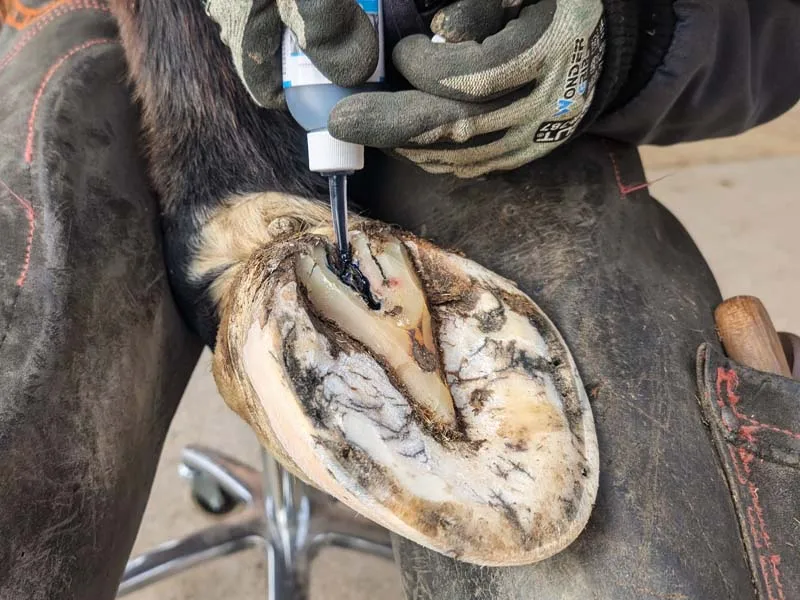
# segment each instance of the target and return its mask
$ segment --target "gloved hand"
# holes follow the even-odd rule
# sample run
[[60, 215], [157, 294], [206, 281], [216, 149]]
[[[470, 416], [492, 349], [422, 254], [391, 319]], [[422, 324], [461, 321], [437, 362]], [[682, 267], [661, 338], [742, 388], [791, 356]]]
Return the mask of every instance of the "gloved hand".
[[398, 43], [393, 52], [393, 64], [417, 90], [358, 94], [342, 100], [331, 113], [328, 130], [338, 139], [393, 150], [428, 171], [470, 177], [521, 166], [551, 151], [570, 137], [589, 108], [601, 70], [605, 43], [602, 0], [540, 0], [535, 3], [524, 2], [518, 17], [507, 22], [509, 0], [459, 0], [441, 10], [433, 19], [432, 30], [450, 43], [436, 43], [422, 35], [409, 36]]
[[231, 50], [236, 71], [256, 103], [267, 108], [279, 108], [284, 105], [283, 96], [280, 51], [284, 25], [297, 36], [298, 44], [320, 72], [336, 84], [347, 87], [361, 84], [375, 72], [379, 54], [377, 33], [369, 18], [354, 0], [204, 0], [205, 12], [221, 26], [221, 39]]

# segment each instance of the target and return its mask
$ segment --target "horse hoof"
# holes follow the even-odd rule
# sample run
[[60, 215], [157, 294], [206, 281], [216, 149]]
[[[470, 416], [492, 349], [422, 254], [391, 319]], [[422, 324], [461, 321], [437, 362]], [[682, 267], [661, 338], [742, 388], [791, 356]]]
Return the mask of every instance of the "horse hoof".
[[381, 525], [426, 547], [468, 562], [494, 566], [532, 563], [550, 557], [570, 544], [585, 528], [598, 488], [598, 450], [591, 410], [574, 362], [560, 334], [536, 304], [511, 283], [471, 261], [438, 248], [412, 235], [367, 222], [351, 235], [355, 269], [349, 276], [336, 260], [329, 236], [308, 232], [256, 251], [234, 281], [221, 321], [214, 361], [215, 378], [226, 401], [253, 426], [262, 441], [292, 472]]

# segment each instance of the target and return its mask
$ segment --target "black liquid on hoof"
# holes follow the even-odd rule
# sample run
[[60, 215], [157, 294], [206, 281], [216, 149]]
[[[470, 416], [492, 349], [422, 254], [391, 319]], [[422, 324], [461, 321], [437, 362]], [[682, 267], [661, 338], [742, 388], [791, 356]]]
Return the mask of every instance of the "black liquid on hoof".
[[327, 255], [328, 265], [343, 283], [359, 294], [370, 309], [375, 310], [379, 310], [381, 306], [380, 302], [372, 295], [369, 281], [360, 270], [357, 262], [352, 259], [352, 254], [340, 255], [335, 250], [329, 249]]

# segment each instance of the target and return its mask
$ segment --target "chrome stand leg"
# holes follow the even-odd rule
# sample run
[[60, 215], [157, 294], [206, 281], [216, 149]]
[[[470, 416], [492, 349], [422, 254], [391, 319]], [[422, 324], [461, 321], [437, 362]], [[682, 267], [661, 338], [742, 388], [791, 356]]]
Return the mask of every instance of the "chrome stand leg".
[[287, 472], [272, 456], [262, 449], [263, 485], [264, 512], [270, 543], [268, 554], [268, 600], [303, 600], [307, 597], [308, 583], [307, 578], [299, 576], [294, 566], [306, 540], [310, 515], [310, 505], [306, 492], [306, 486]]
[[127, 564], [124, 575], [117, 594], [120, 597], [210, 560], [232, 554], [264, 543], [260, 528], [262, 524], [260, 516], [256, 515], [237, 523], [227, 523], [205, 529], [174, 542], [168, 542], [132, 560]]
[[[213, 450], [196, 446], [185, 448], [180, 473], [191, 481], [196, 494], [217, 498], [224, 494], [245, 508], [224, 517], [221, 523], [177, 541], [169, 542], [130, 561], [127, 566], [118, 592], [121, 596], [209, 560], [262, 544], [266, 552], [268, 584], [267, 600], [307, 600], [311, 563], [324, 547], [346, 548], [392, 560], [392, 552], [388, 532], [321, 492], [309, 487], [291, 475], [267, 451], [262, 451], [262, 467], [261, 472]], [[220, 502], [207, 502], [214, 506]]]

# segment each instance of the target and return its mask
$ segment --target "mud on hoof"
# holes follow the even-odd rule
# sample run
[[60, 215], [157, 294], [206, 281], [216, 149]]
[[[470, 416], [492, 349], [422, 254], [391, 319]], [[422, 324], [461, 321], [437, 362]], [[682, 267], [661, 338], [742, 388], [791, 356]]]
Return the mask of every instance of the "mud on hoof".
[[547, 558], [570, 544], [585, 528], [598, 488], [598, 449], [591, 411], [579, 375], [560, 335], [542, 311], [510, 282], [469, 261], [408, 234], [363, 221], [351, 237], [356, 262], [369, 283], [368, 293], [343, 284], [331, 262], [331, 237], [319, 229], [302, 232], [256, 251], [236, 275], [224, 301], [214, 363], [215, 377], [227, 403], [255, 428], [263, 443], [294, 473], [376, 522], [424, 546], [465, 561], [487, 565], [525, 564]]

